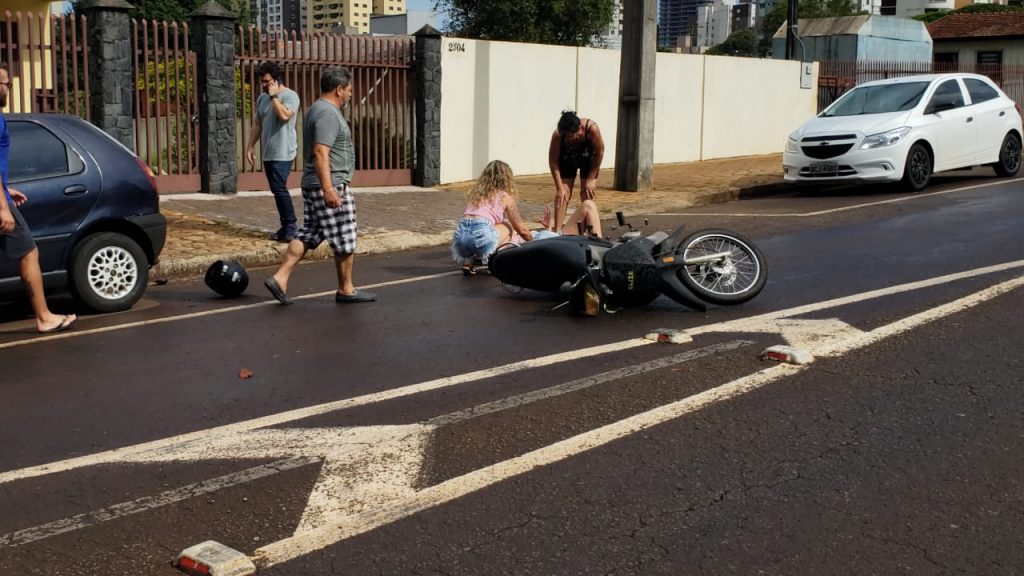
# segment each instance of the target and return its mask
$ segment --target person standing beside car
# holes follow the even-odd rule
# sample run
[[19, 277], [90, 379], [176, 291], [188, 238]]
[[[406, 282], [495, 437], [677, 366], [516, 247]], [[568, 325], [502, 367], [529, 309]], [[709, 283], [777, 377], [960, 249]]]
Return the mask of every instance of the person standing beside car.
[[[10, 139], [4, 114], [0, 111], [0, 185], [3, 189], [0, 199], [0, 256], [12, 260], [19, 260], [20, 275], [31, 304], [35, 317], [37, 330], [41, 333], [52, 333], [67, 329], [77, 319], [74, 314], [58, 315], [51, 312], [46, 302], [39, 260], [39, 253], [29, 228], [17, 207], [27, 202], [27, 197], [22, 193], [7, 186], [10, 149]], [[11, 82], [6, 64], [0, 62], [0, 109], [6, 108]]]
[[251, 136], [247, 149], [247, 161], [255, 165], [255, 147], [262, 141], [262, 161], [270, 189], [274, 196], [280, 219], [280, 228], [270, 239], [280, 242], [290, 242], [297, 230], [297, 223], [294, 209], [287, 186], [287, 180], [297, 153], [296, 122], [300, 101], [297, 93], [283, 85], [281, 71], [276, 63], [266, 61], [260, 65], [258, 72], [263, 92], [257, 98]]
[[305, 111], [303, 130], [304, 169], [301, 183], [303, 202], [303, 224], [289, 245], [284, 259], [273, 276], [264, 281], [264, 285], [281, 304], [291, 304], [292, 300], [287, 296], [288, 282], [295, 267], [308, 250], [314, 249], [326, 239], [333, 251], [338, 282], [335, 298], [336, 303], [370, 302], [377, 298], [372, 293], [355, 289], [352, 279], [354, 254], [356, 248], [357, 226], [354, 198], [349, 186], [355, 166], [355, 155], [351, 132], [340, 110], [352, 99], [353, 90], [351, 70], [334, 64], [325, 68], [320, 79], [320, 98]]

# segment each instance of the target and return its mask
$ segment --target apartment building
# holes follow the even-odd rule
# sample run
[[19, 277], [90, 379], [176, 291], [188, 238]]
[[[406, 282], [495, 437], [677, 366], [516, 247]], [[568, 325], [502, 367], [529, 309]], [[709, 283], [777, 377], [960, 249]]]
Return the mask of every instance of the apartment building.
[[327, 30], [343, 28], [351, 30], [357, 33], [370, 33], [370, 15], [392, 15], [406, 13], [405, 0], [307, 0], [306, 28], [310, 30]]
[[624, 18], [622, 0], [615, 0], [613, 11], [613, 17], [611, 23], [596, 45], [596, 47], [615, 49], [621, 49], [622, 43], [623, 22]]
[[266, 30], [301, 31], [303, 19], [303, 0], [252, 0], [251, 6], [254, 23], [260, 28]]

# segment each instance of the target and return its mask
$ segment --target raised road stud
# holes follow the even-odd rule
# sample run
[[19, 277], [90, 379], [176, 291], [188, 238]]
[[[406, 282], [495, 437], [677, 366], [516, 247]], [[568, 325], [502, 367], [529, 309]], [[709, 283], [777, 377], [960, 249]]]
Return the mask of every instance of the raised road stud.
[[185, 573], [195, 576], [248, 576], [256, 573], [256, 568], [252, 561], [243, 553], [228, 547], [215, 541], [210, 540], [193, 546], [182, 551], [174, 562], [174, 566]]
[[784, 345], [779, 345], [766, 348], [761, 355], [761, 359], [768, 359], [793, 364], [808, 364], [814, 361], [814, 357], [809, 351]]
[[645, 339], [652, 340], [657, 342], [677, 344], [688, 343], [693, 341], [692, 337], [688, 335], [685, 331], [676, 329], [669, 329], [659, 328], [645, 335]]

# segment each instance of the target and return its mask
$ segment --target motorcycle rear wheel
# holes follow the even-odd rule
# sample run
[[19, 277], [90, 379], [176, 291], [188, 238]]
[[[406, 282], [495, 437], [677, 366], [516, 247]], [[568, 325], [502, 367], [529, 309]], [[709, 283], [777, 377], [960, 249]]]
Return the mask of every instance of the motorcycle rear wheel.
[[748, 301], [758, 295], [765, 285], [767, 277], [766, 263], [761, 252], [750, 240], [739, 234], [725, 230], [709, 229], [695, 232], [684, 239], [676, 250], [676, 256], [686, 262], [713, 254], [729, 252], [728, 256], [716, 260], [686, 264], [676, 273], [681, 282], [703, 301], [717, 305], [737, 305]]

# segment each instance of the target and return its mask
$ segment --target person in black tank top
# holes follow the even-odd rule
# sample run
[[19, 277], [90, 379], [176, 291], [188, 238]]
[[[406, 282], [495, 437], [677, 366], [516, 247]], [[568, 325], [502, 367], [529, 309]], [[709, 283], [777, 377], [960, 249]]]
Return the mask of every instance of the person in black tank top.
[[595, 200], [597, 179], [604, 152], [604, 143], [598, 125], [590, 119], [579, 117], [574, 111], [568, 110], [562, 113], [556, 130], [552, 135], [549, 147], [549, 164], [555, 185], [554, 210], [554, 217], [548, 224], [548, 230], [558, 231], [562, 229], [578, 171], [581, 180], [580, 201]]

